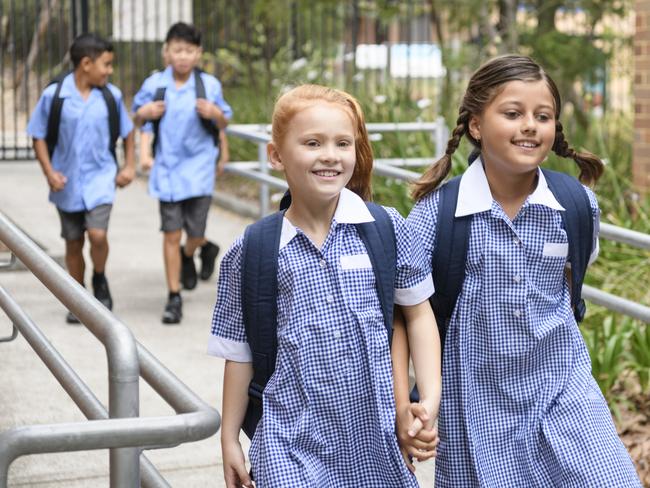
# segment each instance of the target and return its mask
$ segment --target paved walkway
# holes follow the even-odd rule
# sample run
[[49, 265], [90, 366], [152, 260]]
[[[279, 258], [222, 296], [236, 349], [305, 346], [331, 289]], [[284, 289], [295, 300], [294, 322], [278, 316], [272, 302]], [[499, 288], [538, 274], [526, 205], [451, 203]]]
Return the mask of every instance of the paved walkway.
[[[160, 319], [166, 296], [157, 203], [146, 194], [146, 182], [141, 178], [127, 188], [118, 192], [109, 229], [110, 252], [107, 273], [115, 303], [114, 312], [133, 332], [135, 337], [205, 401], [220, 409], [223, 361], [207, 356], [205, 352], [216, 289], [216, 276], [208, 283], [200, 282], [196, 290], [184, 293], [184, 319], [180, 326], [162, 326]], [[0, 431], [23, 425], [81, 421], [86, 419], [20, 335], [14, 342], [0, 344]], [[36, 278], [26, 271], [0, 271], [0, 282], [23, 308], [104, 404], [108, 401], [107, 368], [104, 349], [91, 333], [81, 326], [70, 326], [65, 323], [65, 309]], [[47, 185], [36, 163], [0, 163], [0, 209], [56, 259], [62, 259], [65, 247], [59, 236], [59, 221], [55, 209], [47, 200]], [[9, 487], [108, 487], [108, 451], [87, 451], [75, 453], [26, 456], [13, 463], [9, 475]], [[200, 442], [187, 444], [171, 449], [147, 451], [147, 455], [173, 487], [223, 487], [219, 434]], [[225, 250], [251, 221], [214, 206], [209, 213], [207, 235]], [[140, 414], [148, 416], [173, 413], [160, 397], [141, 380]], [[432, 487], [432, 463], [418, 467], [418, 478], [423, 486]], [[10, 335], [11, 326], [6, 316], [0, 311], [0, 336]], [[87, 282], [91, 272], [87, 268]]]

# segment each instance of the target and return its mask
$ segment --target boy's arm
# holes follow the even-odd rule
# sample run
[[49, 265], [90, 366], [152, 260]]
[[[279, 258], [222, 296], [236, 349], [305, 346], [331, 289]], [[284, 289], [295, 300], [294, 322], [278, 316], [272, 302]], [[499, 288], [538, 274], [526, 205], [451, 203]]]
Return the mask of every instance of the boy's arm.
[[239, 439], [240, 430], [243, 423], [248, 402], [248, 387], [253, 376], [252, 363], [245, 363], [226, 360], [224, 372], [222, 412], [221, 439], [224, 473], [227, 488], [253, 487], [251, 479], [246, 469], [244, 455]]
[[61, 173], [53, 169], [48, 150], [46, 141], [42, 139], [33, 138], [33, 146], [36, 157], [47, 180], [49, 186], [52, 191], [55, 192], [62, 190], [67, 182], [67, 178]]
[[219, 176], [223, 175], [225, 166], [230, 160], [229, 145], [227, 136], [224, 130], [221, 130], [219, 134], [220, 144], [220, 149], [217, 167], [217, 175]]
[[134, 130], [131, 130], [124, 140], [125, 164], [117, 174], [116, 181], [117, 186], [121, 188], [126, 186], [135, 178], [135, 153]]
[[139, 156], [140, 166], [142, 170], [150, 170], [154, 163], [154, 159], [152, 153], [152, 135], [150, 132], [142, 130], [140, 133], [139, 152]]
[[221, 130], [225, 129], [228, 124], [228, 120], [223, 112], [218, 105], [206, 99], [200, 98], [196, 100], [196, 108], [201, 118], [213, 120], [215, 121], [219, 129]]

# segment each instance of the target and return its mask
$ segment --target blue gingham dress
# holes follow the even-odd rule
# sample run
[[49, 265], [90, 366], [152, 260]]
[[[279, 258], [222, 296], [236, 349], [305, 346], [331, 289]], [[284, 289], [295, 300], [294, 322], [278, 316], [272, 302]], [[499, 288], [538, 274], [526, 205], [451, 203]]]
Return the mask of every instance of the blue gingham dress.
[[[285, 218], [280, 242], [278, 276], [278, 351], [275, 371], [263, 393], [263, 417], [258, 425], [249, 453], [253, 474], [258, 487], [417, 487], [417, 481], [402, 461], [395, 433], [395, 414], [391, 361], [387, 335], [372, 268], [365, 247], [352, 223], [373, 220], [362, 200], [347, 190], [343, 190], [328, 235], [320, 250]], [[222, 260], [209, 349], [210, 354], [238, 361], [251, 361], [242, 318], [240, 295], [240, 278], [242, 242], [240, 237]], [[418, 235], [394, 209], [388, 209], [395, 228], [397, 257], [395, 303], [413, 305], [426, 300], [434, 288]]]
[[[607, 405], [592, 375], [589, 355], [573, 316], [570, 303], [570, 291], [564, 273], [567, 262], [568, 241], [561, 222], [560, 205], [549, 190], [541, 172], [536, 190], [530, 195], [512, 222], [492, 198], [481, 162], [477, 160], [464, 174], [461, 182], [456, 216], [473, 214], [465, 280], [449, 325], [443, 355], [442, 399], [439, 420], [440, 443], [436, 465], [436, 488], [453, 487], [640, 487], [633, 465], [615, 430]], [[407, 220], [421, 233], [427, 258], [431, 262], [439, 197], [434, 191], [416, 204]], [[595, 216], [599, 206], [593, 193], [585, 187]]]

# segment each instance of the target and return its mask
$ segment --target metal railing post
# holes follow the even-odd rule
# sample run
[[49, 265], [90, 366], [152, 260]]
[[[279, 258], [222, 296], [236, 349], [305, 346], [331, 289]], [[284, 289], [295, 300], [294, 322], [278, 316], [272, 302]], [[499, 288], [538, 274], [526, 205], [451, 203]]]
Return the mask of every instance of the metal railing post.
[[[72, 311], [82, 322], [106, 347], [109, 376], [109, 414], [110, 418], [135, 417], [139, 416], [139, 366], [135, 340], [130, 330], [97, 301], [78, 302], [78, 295], [88, 293], [66, 271], [55, 263], [21, 231], [8, 221], [9, 220], [0, 212], [0, 239], [66, 307]], [[111, 449], [109, 457], [111, 488], [119, 488], [127, 486], [139, 486], [139, 449], [135, 448]]]
[[[260, 203], [260, 218], [262, 218], [268, 214], [269, 200], [269, 187], [267, 183], [262, 182], [260, 185], [259, 195]], [[260, 172], [263, 174], [268, 174], [269, 172], [267, 152], [267, 143], [258, 142], [258, 158], [260, 166]]]

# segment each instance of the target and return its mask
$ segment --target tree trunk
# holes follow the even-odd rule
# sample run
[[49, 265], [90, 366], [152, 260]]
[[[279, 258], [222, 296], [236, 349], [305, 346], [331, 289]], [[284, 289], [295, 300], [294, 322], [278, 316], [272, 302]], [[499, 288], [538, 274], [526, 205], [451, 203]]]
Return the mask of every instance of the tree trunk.
[[27, 58], [22, 67], [17, 70], [14, 89], [20, 85], [20, 89], [18, 97], [19, 103], [18, 110], [26, 110], [24, 102], [28, 88], [28, 73], [31, 71], [38, 54], [40, 44], [47, 30], [51, 16], [51, 12], [56, 6], [57, 0], [42, 0], [39, 15], [39, 19], [37, 27], [32, 37], [30, 48]]

